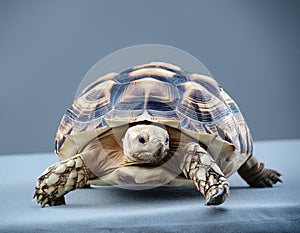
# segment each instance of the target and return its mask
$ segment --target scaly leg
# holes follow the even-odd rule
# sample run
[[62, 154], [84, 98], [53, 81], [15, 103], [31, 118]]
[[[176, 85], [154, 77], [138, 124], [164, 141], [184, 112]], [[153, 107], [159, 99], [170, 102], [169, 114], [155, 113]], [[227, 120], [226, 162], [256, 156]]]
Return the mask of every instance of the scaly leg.
[[81, 155], [76, 155], [64, 161], [56, 163], [46, 169], [43, 173], [39, 178], [35, 189], [34, 199], [36, 198], [38, 203], [44, 208], [47, 204], [51, 206], [65, 204], [64, 195], [69, 192], [77, 188], [82, 187], [86, 185], [90, 175], [91, 174], [85, 165], [83, 159]]
[[229, 194], [229, 185], [224, 175], [216, 163], [212, 158], [199, 144], [192, 142], [187, 145], [184, 149], [184, 153], [186, 153], [185, 159], [183, 161], [180, 167], [187, 178], [193, 180], [195, 184], [199, 191], [203, 194], [206, 199], [206, 205], [217, 205], [221, 204], [225, 201]]
[[265, 168], [263, 163], [261, 163], [253, 156], [252, 156], [239, 168], [238, 172], [241, 177], [252, 187], [272, 187], [272, 185], [277, 183], [278, 182], [282, 182], [280, 178], [278, 178], [282, 175], [278, 172], [274, 170]]

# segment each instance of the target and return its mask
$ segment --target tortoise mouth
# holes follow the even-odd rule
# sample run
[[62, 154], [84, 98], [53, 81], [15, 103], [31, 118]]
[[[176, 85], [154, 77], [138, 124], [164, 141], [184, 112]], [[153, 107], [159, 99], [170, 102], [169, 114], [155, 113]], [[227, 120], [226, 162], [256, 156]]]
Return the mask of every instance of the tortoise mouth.
[[137, 154], [132, 154], [134, 155], [130, 158], [125, 159], [124, 163], [121, 164], [121, 166], [130, 166], [149, 167], [156, 167], [161, 166], [164, 162], [165, 164], [165, 159], [169, 151], [169, 149], [166, 149], [162, 147], [159, 147], [155, 153], [152, 152], [142, 151]]
[[139, 161], [125, 162], [121, 164], [119, 164], [123, 167], [129, 168], [129, 169], [133, 168], [132, 169], [136, 168], [140, 169], [144, 168], [145, 169], [150, 169], [157, 168], [163, 165], [165, 161], [161, 160], [157, 161], [152, 160], [154, 161]]

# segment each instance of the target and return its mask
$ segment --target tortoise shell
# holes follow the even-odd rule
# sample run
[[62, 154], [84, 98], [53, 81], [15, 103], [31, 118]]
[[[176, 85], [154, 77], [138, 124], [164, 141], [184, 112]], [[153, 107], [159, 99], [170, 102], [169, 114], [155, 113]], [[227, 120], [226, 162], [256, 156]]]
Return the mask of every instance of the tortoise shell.
[[[215, 143], [222, 144], [222, 152], [230, 153], [231, 159], [236, 161], [235, 171], [252, 153], [252, 138], [247, 125], [237, 105], [212, 77], [194, 73], [190, 73], [174, 65], [160, 62], [153, 62], [131, 68], [120, 73], [110, 73], [99, 78], [84, 89], [64, 115], [59, 126], [55, 142], [55, 151], [62, 160], [70, 157], [78, 153], [94, 138], [113, 128], [127, 124], [148, 121], [180, 130], [184, 134], [188, 135], [205, 145], [210, 145], [213, 150]], [[224, 153], [219, 153], [222, 157]]]

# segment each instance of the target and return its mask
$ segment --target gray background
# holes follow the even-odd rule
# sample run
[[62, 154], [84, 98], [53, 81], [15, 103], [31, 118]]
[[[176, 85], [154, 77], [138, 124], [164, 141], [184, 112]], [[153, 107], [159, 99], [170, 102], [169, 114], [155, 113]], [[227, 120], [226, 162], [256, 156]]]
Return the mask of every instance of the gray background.
[[114, 51], [132, 45], [147, 43], [167, 44], [187, 51], [203, 62], [214, 76], [239, 104], [248, 122], [255, 140], [290, 138], [300, 138], [299, 116], [300, 110], [299, 100], [300, 42], [300, 1], [161, 1], [156, 0], [148, 1], [75, 1], [28, 1], [0, 0], [0, 154], [52, 151], [54, 137], [61, 117], [74, 98], [78, 86], [85, 73], [99, 60]]

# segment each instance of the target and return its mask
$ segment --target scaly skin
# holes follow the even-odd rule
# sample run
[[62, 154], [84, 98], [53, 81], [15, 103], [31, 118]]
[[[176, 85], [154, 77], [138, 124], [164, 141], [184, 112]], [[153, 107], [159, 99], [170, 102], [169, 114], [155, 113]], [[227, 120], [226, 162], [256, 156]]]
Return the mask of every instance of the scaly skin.
[[260, 163], [253, 155], [249, 157], [249, 159], [239, 168], [238, 172], [241, 177], [252, 187], [262, 188], [265, 187], [271, 187], [278, 182], [283, 182], [280, 178], [281, 174], [278, 172], [274, 170], [265, 168], [263, 163]]
[[193, 180], [196, 186], [206, 199], [206, 205], [217, 205], [221, 204], [225, 201], [229, 194], [229, 185], [224, 175], [216, 163], [212, 158], [199, 144], [192, 142], [187, 145], [184, 149], [186, 155], [184, 160], [180, 167], [187, 178]]
[[43, 173], [39, 178], [36, 186], [35, 187], [35, 193], [33, 199], [36, 198], [38, 203], [44, 208], [47, 204], [51, 206], [60, 205], [65, 203], [64, 195], [69, 192], [77, 188], [84, 187], [89, 179], [89, 172], [84, 164], [83, 159], [81, 155], [76, 155], [64, 161], [56, 163], [46, 169]]

